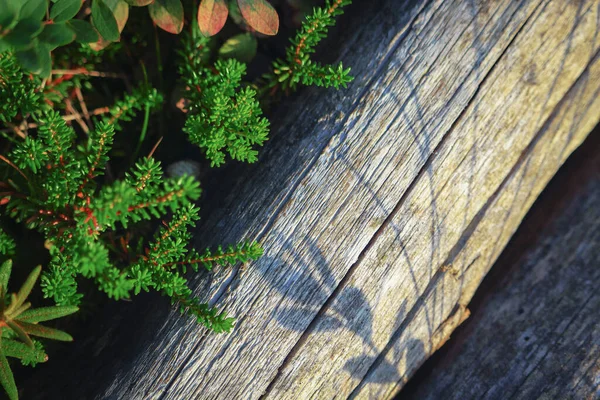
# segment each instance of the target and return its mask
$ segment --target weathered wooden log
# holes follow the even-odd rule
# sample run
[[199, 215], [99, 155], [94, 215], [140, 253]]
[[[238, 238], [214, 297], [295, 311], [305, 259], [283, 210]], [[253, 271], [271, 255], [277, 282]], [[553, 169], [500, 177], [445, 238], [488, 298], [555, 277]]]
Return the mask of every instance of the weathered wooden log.
[[230, 192], [201, 224], [198, 245], [257, 239], [263, 244], [266, 256], [246, 268], [237, 267], [195, 279], [196, 293], [237, 317], [235, 331], [228, 335], [207, 334], [201, 327], [150, 302], [151, 314], [141, 305], [99, 323], [110, 331], [92, 343], [97, 360], [74, 361], [59, 371], [74, 378], [58, 387], [56, 380], [38, 378], [36, 393], [67, 393], [74, 398], [147, 399], [238, 398], [388, 398], [394, 395], [414, 372], [466, 316], [471, 296], [541, 190], [566, 158], [599, 120], [600, 62], [598, 33], [598, 1], [506, 0], [493, 1], [385, 0], [355, 4], [361, 15], [341, 37], [340, 56], [357, 77], [346, 91], [308, 90], [290, 106], [286, 118], [275, 124], [274, 136], [256, 165], [239, 175]]
[[[479, 302], [471, 317], [435, 359], [434, 366], [425, 377], [412, 380], [400, 397], [404, 399], [583, 399], [599, 398], [600, 342], [600, 294], [597, 287], [600, 282], [600, 126], [586, 142], [587, 149], [579, 149], [576, 156], [584, 160], [569, 160], [569, 164], [580, 164], [560, 173], [544, 193], [513, 239], [476, 295]], [[541, 235], [531, 232], [547, 224]], [[572, 180], [583, 180], [574, 186]], [[566, 188], [573, 193], [564, 194]], [[551, 222], [543, 221], [551, 216]]]

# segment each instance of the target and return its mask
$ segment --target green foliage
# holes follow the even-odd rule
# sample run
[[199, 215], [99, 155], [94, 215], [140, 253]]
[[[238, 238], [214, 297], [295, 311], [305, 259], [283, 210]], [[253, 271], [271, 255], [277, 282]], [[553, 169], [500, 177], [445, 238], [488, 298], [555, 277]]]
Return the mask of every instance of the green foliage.
[[185, 38], [183, 50], [179, 52], [181, 57], [180, 73], [187, 88], [186, 95], [190, 105], [186, 122], [183, 129], [188, 135], [191, 142], [203, 149], [212, 166], [219, 166], [224, 163], [227, 153], [233, 159], [241, 161], [256, 162], [258, 152], [255, 146], [260, 146], [268, 139], [269, 121], [262, 116], [262, 111], [256, 97], [256, 91], [250, 87], [240, 88], [243, 77], [246, 71], [246, 65], [234, 59], [220, 60], [212, 66], [209, 62], [209, 39], [201, 35], [195, 29]]
[[203, 149], [214, 167], [224, 164], [226, 154], [237, 161], [256, 162], [258, 152], [254, 146], [261, 146], [267, 138], [269, 129], [269, 121], [262, 116], [262, 111], [256, 97], [256, 91], [248, 87], [240, 89], [241, 81], [247, 67], [233, 58], [225, 61], [218, 60], [214, 66], [215, 74], [211, 68], [202, 67], [197, 70], [183, 69], [184, 78], [188, 87], [188, 96], [191, 105], [184, 129], [189, 136], [190, 141]]
[[30, 80], [26, 78], [24, 73], [13, 55], [5, 52], [0, 54], [0, 122], [7, 123], [14, 119], [17, 114], [25, 115], [37, 111], [40, 100], [39, 94], [35, 92], [36, 84], [36, 79]]
[[249, 63], [255, 56], [257, 51], [257, 42], [256, 37], [248, 33], [241, 33], [230, 38], [223, 44], [219, 50], [219, 57], [226, 59], [232, 58], [245, 63]]
[[[268, 139], [269, 123], [262, 115], [257, 90], [241, 83], [247, 67], [237, 60], [249, 58], [249, 52], [255, 51], [248, 42], [244, 43], [239, 36], [230, 39], [220, 50], [220, 55], [230, 59], [210, 63], [210, 41], [194, 26], [184, 41], [184, 46], [180, 53], [181, 62], [179, 71], [186, 88], [185, 96], [188, 101], [188, 115], [184, 128], [191, 142], [203, 149], [212, 166], [220, 166], [225, 162], [227, 154], [231, 159], [253, 163], [257, 160], [258, 148]], [[313, 15], [308, 17], [287, 50], [285, 60], [276, 60], [273, 65], [273, 72], [264, 76], [264, 86], [258, 89], [261, 94], [279, 87], [287, 91], [296, 89], [298, 84], [334, 87], [344, 86], [353, 79], [349, 76], [349, 69], [344, 69], [341, 63], [336, 66], [316, 64], [310, 58], [320, 40], [326, 35], [329, 26], [335, 24], [335, 17], [342, 14], [342, 7], [351, 4], [350, 0], [336, 0], [328, 3], [325, 8], [315, 8]], [[249, 7], [251, 2], [240, 2]], [[213, 2], [213, 8], [217, 6], [217, 2]]]
[[50, 3], [45, 0], [0, 0], [0, 7], [4, 16], [0, 20], [0, 52], [10, 49], [15, 52], [16, 57], [24, 68], [33, 73], [46, 77], [51, 73], [51, 51], [60, 46], [66, 45], [75, 40], [84, 42], [97, 40], [97, 34], [90, 23], [81, 19], [74, 24], [73, 20], [78, 13], [82, 5], [81, 0], [57, 0]]
[[10, 399], [18, 399], [18, 394], [14, 378], [7, 357], [20, 359], [23, 365], [29, 365], [34, 366], [38, 363], [47, 361], [48, 357], [41, 343], [30, 336], [63, 341], [73, 341], [72, 337], [65, 332], [38, 324], [78, 312], [78, 308], [74, 306], [56, 306], [37, 308], [31, 308], [31, 303], [26, 301], [38, 278], [41, 270], [39, 266], [32, 271], [18, 292], [8, 295], [8, 284], [12, 268], [12, 262], [8, 259], [0, 267], [0, 382]]
[[[78, 141], [75, 131], [67, 125], [59, 112], [50, 110], [33, 114], [38, 127], [36, 135], [29, 135], [13, 146], [4, 163], [5, 189], [0, 194], [0, 202], [4, 205], [9, 216], [44, 235], [50, 254], [49, 267], [42, 277], [42, 288], [46, 297], [53, 298], [57, 305], [78, 305], [83, 297], [78, 290], [78, 279], [83, 278], [93, 280], [98, 288], [116, 301], [152, 289], [183, 303], [188, 311], [209, 327], [224, 330], [227, 318], [222, 313], [191, 299], [192, 294], [183, 275], [189, 265], [196, 271], [199, 264], [208, 268], [214, 263], [247, 261], [259, 256], [258, 246], [243, 244], [227, 253], [203, 254], [187, 250], [191, 236], [189, 230], [198, 218], [198, 208], [192, 204], [201, 194], [198, 181], [190, 176], [164, 178], [160, 163], [149, 157], [141, 159], [121, 180], [100, 183], [114, 140], [115, 132], [123, 128], [123, 122], [131, 120], [136, 111], [146, 108], [155, 109], [163, 99], [155, 90], [142, 87], [125, 96], [96, 121], [95, 126], [83, 141]], [[124, 230], [138, 231], [137, 224], [164, 217], [173, 212], [171, 222], [159, 230], [152, 240], [142, 240], [143, 246], [134, 250], [125, 239]], [[226, 77], [239, 79], [244, 68], [239, 64], [236, 68], [224, 71]], [[6, 235], [0, 235], [0, 249], [10, 252], [12, 243]], [[9, 63], [13, 83], [17, 86], [18, 74]], [[245, 101], [243, 92], [236, 96], [241, 106]], [[223, 84], [219, 81], [213, 84], [223, 90]], [[233, 87], [226, 91], [232, 96]], [[113, 244], [121, 240], [121, 247]]]
[[111, 42], [119, 40], [119, 30], [117, 21], [111, 9], [103, 0], [94, 0], [91, 5], [91, 11], [92, 21], [95, 27], [104, 40]]
[[[83, 278], [91, 280], [112, 299], [124, 299], [143, 291], [156, 290], [178, 302], [202, 323], [217, 330], [225, 330], [230, 323], [224, 314], [194, 300], [183, 276], [189, 266], [196, 271], [199, 265], [209, 268], [213, 264], [244, 262], [260, 256], [259, 245], [242, 243], [236, 247], [201, 254], [189, 249], [190, 229], [198, 218], [198, 210], [194, 203], [201, 194], [199, 183], [192, 177], [164, 178], [160, 163], [150, 157], [143, 158], [121, 179], [103, 179], [116, 133], [142, 109], [147, 114], [161, 104], [162, 96], [146, 85], [134, 90], [103, 112], [83, 139], [68, 125], [55, 104], [68, 100], [70, 89], [79, 87], [76, 80], [58, 79], [49, 84], [25, 73], [17, 61], [21, 50], [0, 53], [0, 120], [17, 131], [32, 118], [35, 129], [14, 143], [7, 157], [2, 156], [0, 203], [6, 215], [44, 235], [51, 261], [42, 277], [42, 291], [59, 305], [78, 305], [82, 298], [77, 283]], [[213, 62], [210, 39], [200, 33], [201, 26], [194, 24], [184, 40], [179, 71], [186, 88], [187, 116], [183, 129], [190, 141], [202, 149], [213, 166], [221, 166], [228, 158], [248, 162], [256, 162], [259, 148], [267, 140], [269, 124], [260, 107], [257, 93], [273, 87], [271, 80], [287, 89], [294, 89], [297, 83], [340, 86], [349, 81], [347, 70], [312, 63], [309, 56], [349, 0], [337, 0], [322, 9], [315, 9], [292, 42], [285, 61], [280, 60], [262, 88], [243, 83], [247, 66], [236, 58], [250, 58], [256, 50], [256, 40], [249, 34], [235, 36], [225, 43], [219, 54], [223, 58]], [[52, 21], [26, 47], [41, 41], [48, 50], [71, 41], [71, 31], [62, 25], [77, 26], [81, 1], [58, 0], [52, 4], [30, 0], [23, 4], [0, 0], [7, 3], [9, 12], [0, 21], [10, 31], [23, 16]], [[142, 0], [91, 0], [91, 19], [104, 40], [116, 40], [126, 20], [128, 5], [143, 6], [151, 3]], [[268, 2], [238, 0], [239, 10], [248, 21], [270, 13]], [[170, 24], [179, 24], [172, 14], [179, 13], [179, 0], [163, 0], [152, 3], [151, 13], [171, 14]], [[145, 222], [165, 218], [172, 219], [150, 239], [143, 232]], [[13, 240], [0, 230], [0, 254], [11, 255], [15, 249]], [[207, 10], [210, 2], [202, 2], [200, 8]], [[266, 16], [258, 24], [270, 24]], [[212, 2], [212, 10], [220, 4]]]
[[4, 231], [0, 229], [0, 254], [6, 256], [10, 256], [14, 255], [16, 247], [16, 245], [12, 237], [11, 237]]
[[[51, 52], [58, 47], [64, 46], [74, 41], [91, 44], [94, 49], [98, 50], [102, 49], [112, 42], [117, 42], [128, 20], [130, 6], [147, 7], [150, 17], [158, 27], [170, 33], [177, 34], [182, 31], [184, 24], [184, 8], [181, 0], [90, 0], [90, 16], [88, 22], [86, 13], [82, 11], [82, 4], [88, 4], [79, 0], [58, 0], [50, 2], [46, 0], [0, 0], [0, 8], [2, 12], [0, 19], [0, 51], [13, 50], [21, 66], [30, 72], [45, 77], [50, 76], [52, 60]], [[202, 0], [197, 11], [197, 25], [205, 36], [212, 36], [219, 32], [225, 24], [230, 7], [236, 7], [248, 29], [267, 35], [276, 35], [279, 27], [279, 18], [274, 8], [266, 0], [238, 0], [228, 5], [225, 0]]]
[[200, 31], [204, 36], [209, 37], [218, 33], [226, 23], [227, 17], [230, 12], [239, 14], [245, 24], [252, 30], [267, 35], [276, 35], [279, 29], [279, 18], [277, 13], [273, 7], [265, 0], [237, 0], [228, 2], [225, 0], [201, 0], [197, 14], [197, 20]]
[[[25, 179], [30, 190], [10, 195], [7, 207], [11, 216], [44, 234], [51, 243], [50, 250], [51, 258], [49, 271], [43, 276], [42, 285], [45, 295], [53, 298], [60, 305], [78, 304], [81, 297], [76, 290], [76, 277], [81, 276], [94, 280], [99, 288], [113, 299], [129, 298], [139, 280], [141, 262], [150, 254], [161, 274], [154, 273], [151, 281], [144, 288], [154, 287], [169, 295], [176, 293], [167, 289], [182, 280], [175, 272], [169, 273], [165, 266], [181, 263], [189, 237], [187, 227], [197, 219], [197, 209], [187, 207], [201, 195], [198, 182], [188, 176], [178, 178], [164, 179], [158, 163], [151, 159], [141, 160], [124, 180], [98, 187], [95, 179], [100, 176], [107, 161], [119, 119], [129, 116], [130, 111], [150, 102], [155, 106], [160, 98], [154, 91], [145, 92], [140, 90], [129, 96], [114, 108], [120, 112], [112, 112], [108, 121], [100, 120], [84, 145], [76, 145], [74, 132], [56, 112], [47, 112], [37, 118], [40, 125], [36, 139], [31, 137], [15, 147], [10, 156], [21, 172], [13, 171], [13, 180]], [[132, 223], [162, 217], [169, 211], [174, 212], [179, 229], [174, 231], [175, 237], [168, 237], [167, 245], [152, 244], [146, 248], [147, 254], [128, 255], [135, 262], [119, 264], [111, 260], [106, 233], [128, 227]], [[153, 248], [160, 249], [160, 255], [152, 253]]]
[[[167, 133], [163, 127], [173, 121], [162, 108], [164, 94], [152, 88], [151, 79], [158, 79], [158, 88], [167, 89], [160, 51], [161, 41], [155, 36], [156, 67], [132, 44], [147, 50], [143, 33], [126, 32], [129, 43], [106, 47], [119, 40], [129, 17], [129, 7], [147, 7], [155, 25], [171, 33], [181, 33], [185, 24], [182, 0], [0, 0], [0, 126], [4, 153], [0, 157], [0, 221], [13, 220], [0, 231], [0, 254], [3, 259], [21, 254], [22, 238], [18, 236], [19, 247], [8, 233], [22, 236], [24, 228], [37, 231], [42, 238], [50, 260], [42, 273], [38, 266], [15, 295], [5, 296], [12, 264], [0, 266], [0, 381], [12, 398], [16, 398], [14, 379], [6, 357], [20, 358], [24, 365], [34, 365], [47, 359], [40, 338], [72, 340], [68, 334], [38, 324], [75, 312], [84, 298], [86, 282], [113, 300], [128, 299], [143, 292], [155, 291], [169, 298], [182, 314], [191, 315], [196, 321], [216, 333], [231, 331], [234, 321], [226, 312], [201, 301], [187, 284], [186, 273], [255, 260], [262, 255], [262, 247], [251, 241], [200, 252], [191, 247], [191, 230], [199, 219], [200, 182], [193, 176], [166, 177], [158, 160], [152, 157], [160, 141], [180, 132], [179, 126]], [[306, 20], [283, 59], [275, 61], [272, 72], [257, 83], [244, 81], [248, 64], [258, 52], [257, 32], [273, 36], [279, 30], [279, 16], [266, 0], [201, 0], [197, 15], [182, 38], [178, 70], [185, 92], [185, 119], [182, 140], [187, 139], [201, 149], [212, 166], [221, 166], [229, 159], [253, 163], [269, 134], [269, 124], [260, 106], [280, 89], [287, 93], [300, 85], [345, 86], [351, 79], [342, 65], [332, 66], [315, 63], [309, 57], [349, 0], [334, 0]], [[246, 31], [229, 37], [218, 50], [210, 37], [222, 28], [229, 15]], [[123, 52], [133, 63], [115, 73], [96, 71], [94, 65]], [[43, 297], [52, 299], [56, 306], [33, 309], [26, 299], [39, 275]], [[149, 156], [137, 158], [147, 132], [161, 137]], [[123, 131], [133, 131], [131, 122], [142, 111], [144, 116], [139, 138]], [[108, 108], [102, 98], [125, 87], [129, 90]], [[117, 78], [119, 84], [92, 85], [90, 76]], [[160, 110], [158, 129], [149, 129], [150, 113]], [[144, 83], [132, 90], [130, 82], [141, 76]], [[87, 102], [101, 105], [88, 111]], [[72, 106], [77, 100], [80, 111]]]
[[315, 8], [312, 15], [307, 16], [300, 29], [291, 41], [291, 46], [287, 47], [285, 60], [278, 59], [274, 62], [272, 72], [264, 76], [267, 88], [281, 87], [284, 91], [295, 90], [299, 84], [306, 85], [314, 85], [324, 87], [344, 87], [353, 79], [349, 74], [351, 69], [344, 69], [341, 62], [336, 66], [321, 64], [313, 61], [310, 57], [315, 51], [316, 47], [327, 34], [329, 27], [335, 24], [335, 17], [343, 13], [343, 7], [351, 4], [351, 0], [327, 0], [324, 8]]

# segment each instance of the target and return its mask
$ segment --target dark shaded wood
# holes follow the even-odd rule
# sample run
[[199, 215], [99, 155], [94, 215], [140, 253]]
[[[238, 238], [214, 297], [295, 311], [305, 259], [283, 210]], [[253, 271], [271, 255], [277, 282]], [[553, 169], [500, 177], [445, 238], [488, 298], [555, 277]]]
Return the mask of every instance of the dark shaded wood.
[[542, 194], [513, 238], [478, 290], [471, 305], [472, 316], [455, 333], [450, 341], [428, 361], [399, 395], [398, 399], [594, 399], [600, 398], [600, 295], [598, 289], [600, 282], [600, 125], [563, 167]]

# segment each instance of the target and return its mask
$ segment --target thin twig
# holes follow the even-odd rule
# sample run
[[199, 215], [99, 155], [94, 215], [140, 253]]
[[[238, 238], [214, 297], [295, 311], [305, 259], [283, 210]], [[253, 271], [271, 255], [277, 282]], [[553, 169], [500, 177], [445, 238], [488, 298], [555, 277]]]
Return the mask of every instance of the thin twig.
[[78, 99], [80, 106], [85, 117], [88, 123], [91, 125], [92, 123], [88, 109], [81, 91], [81, 87], [75, 87], [75, 93]]
[[0, 155], [0, 159], [16, 170], [19, 174], [25, 178], [25, 180], [29, 182], [29, 180], [27, 176], [13, 163], [8, 159], [2, 155]]
[[77, 69], [60, 69], [52, 70], [52, 74], [59, 75], [86, 75], [96, 77], [102, 77], [111, 78], [124, 79], [125, 75], [121, 73], [108, 72], [94, 71], [90, 71], [83, 68]]
[[65, 99], [66, 108], [71, 114], [75, 116], [75, 119], [78, 123], [84, 132], [87, 134], [89, 133], [89, 128], [85, 122], [83, 120], [78, 112], [73, 106], [71, 100], [68, 98]]
[[147, 158], [151, 158], [154, 153], [162, 141], [163, 139], [163, 137], [161, 136], [148, 155]]
[[[104, 114], [110, 111], [110, 107], [101, 107], [91, 111], [89, 114], [93, 116], [98, 115]], [[66, 115], [62, 117], [64, 121], [69, 122], [81, 117], [81, 114], [77, 113], [74, 114]], [[37, 128], [39, 124], [35, 123], [29, 123], [25, 126], [29, 129]], [[5, 132], [10, 131], [13, 129], [4, 129], [1, 131]]]
[[22, 138], [25, 139], [26, 135], [22, 130], [21, 128], [16, 126], [16, 125], [7, 122], [6, 125], [11, 129], [3, 130], [6, 131], [12, 131]]

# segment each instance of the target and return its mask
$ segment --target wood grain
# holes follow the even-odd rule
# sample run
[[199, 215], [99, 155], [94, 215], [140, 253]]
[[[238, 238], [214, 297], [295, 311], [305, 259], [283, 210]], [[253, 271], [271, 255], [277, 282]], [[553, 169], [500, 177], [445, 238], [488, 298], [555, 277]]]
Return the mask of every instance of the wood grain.
[[[281, 392], [273, 392], [274, 398], [287, 397], [291, 390], [285, 384], [298, 381], [299, 376], [318, 376], [313, 389], [310, 382], [303, 382], [298, 388], [301, 398], [315, 392], [326, 398], [349, 392], [353, 398], [384, 398], [392, 396], [426, 357], [447, 339], [447, 334], [462, 318], [470, 297], [533, 201], [551, 176], [581, 139], [573, 141], [573, 130], [589, 132], [598, 119], [598, 92], [600, 81], [596, 56], [580, 81], [565, 94], [571, 83], [583, 69], [570, 70], [579, 52], [593, 58], [598, 47], [590, 47], [590, 41], [582, 40], [577, 46], [568, 37], [594, 31], [597, 22], [596, 5], [591, 2], [586, 27], [586, 4], [582, 13], [566, 4], [553, 2], [539, 7], [481, 86], [478, 93], [452, 130], [453, 135], [441, 143], [429, 169], [435, 173], [418, 181], [398, 207], [347, 283], [347, 288], [360, 288], [370, 307], [370, 315], [357, 316], [346, 332], [328, 338], [317, 334], [310, 337], [280, 380]], [[374, 350], [351, 338], [350, 333], [370, 325], [379, 331]], [[352, 290], [336, 298], [334, 309], [351, 309], [354, 300]], [[535, 85], [513, 85], [523, 79], [523, 73], [532, 70], [538, 74]], [[547, 38], [543, 34], [550, 23], [564, 32], [564, 37]], [[341, 369], [351, 373], [346, 380], [338, 375]], [[582, 115], [588, 115], [589, 125], [581, 126]], [[341, 366], [332, 368], [331, 358]], [[555, 93], [562, 86], [562, 94]]]
[[[468, 314], [469, 299], [541, 190], [570, 153], [579, 145], [599, 119], [598, 1], [505, 0], [491, 1], [412, 1], [381, 0], [366, 8], [360, 25], [344, 34], [339, 56], [357, 78], [346, 91], [308, 90], [291, 105], [258, 163], [241, 174], [230, 193], [199, 227], [199, 245], [257, 239], [263, 244], [266, 256], [246, 268], [238, 267], [194, 279], [197, 294], [225, 308], [238, 320], [233, 334], [213, 336], [191, 322], [158, 309], [141, 322], [131, 348], [102, 371], [95, 387], [62, 387], [63, 393], [85, 393], [84, 398], [144, 399], [281, 398], [390, 398]], [[112, 357], [111, 339], [119, 335], [113, 331], [95, 351], [101, 357]]]
[[466, 327], [436, 361], [436, 367], [424, 378], [411, 383], [411, 390], [400, 395], [404, 399], [532, 399], [557, 398], [596, 399], [599, 395], [598, 374], [600, 370], [600, 324], [597, 319], [600, 302], [596, 284], [600, 281], [600, 177], [600, 129], [596, 129], [593, 142], [586, 141], [586, 145], [594, 148], [578, 150], [577, 158], [589, 155], [579, 168], [569, 169], [569, 174], [588, 175], [585, 184], [576, 185], [576, 191], [570, 194], [557, 192], [566, 188], [573, 189], [569, 181], [580, 178], [566, 175], [552, 181], [552, 194], [545, 190], [543, 202], [535, 205], [537, 215], [529, 223], [537, 226], [541, 213], [553, 212], [556, 197], [569, 198], [549, 227], [523, 252], [521, 236], [528, 236], [528, 226], [519, 229], [515, 242], [511, 241], [511, 252], [516, 256], [502, 257], [494, 268], [511, 269], [504, 274], [498, 271], [495, 283], [486, 278], [486, 293], [481, 293], [481, 303]]

